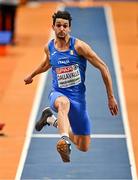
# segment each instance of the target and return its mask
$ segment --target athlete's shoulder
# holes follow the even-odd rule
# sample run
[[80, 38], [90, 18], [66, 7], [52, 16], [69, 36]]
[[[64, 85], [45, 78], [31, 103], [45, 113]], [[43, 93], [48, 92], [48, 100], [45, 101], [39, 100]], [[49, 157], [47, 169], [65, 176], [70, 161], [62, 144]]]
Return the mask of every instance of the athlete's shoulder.
[[84, 51], [89, 47], [90, 47], [87, 43], [80, 39], [76, 38], [75, 46], [74, 46], [76, 50], [78, 53], [78, 54], [82, 55], [83, 50]]
[[75, 45], [78, 47], [82, 47], [88, 45], [86, 42], [80, 39], [76, 38]]
[[53, 46], [54, 40], [55, 39], [51, 39], [47, 42], [47, 45], [49, 48], [52, 44]]
[[54, 40], [55, 39], [50, 39], [44, 46], [44, 50], [45, 52], [49, 52], [50, 50], [50, 48]]

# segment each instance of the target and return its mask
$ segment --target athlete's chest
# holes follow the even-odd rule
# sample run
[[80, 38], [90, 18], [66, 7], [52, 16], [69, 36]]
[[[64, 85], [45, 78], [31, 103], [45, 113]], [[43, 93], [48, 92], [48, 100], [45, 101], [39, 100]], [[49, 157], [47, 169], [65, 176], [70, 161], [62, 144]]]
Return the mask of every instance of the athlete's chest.
[[50, 63], [53, 68], [56, 67], [60, 67], [72, 65], [78, 63], [79, 63], [79, 58], [75, 53], [73, 50], [69, 50], [65, 52], [59, 52], [55, 50], [56, 51], [51, 52], [50, 57]]

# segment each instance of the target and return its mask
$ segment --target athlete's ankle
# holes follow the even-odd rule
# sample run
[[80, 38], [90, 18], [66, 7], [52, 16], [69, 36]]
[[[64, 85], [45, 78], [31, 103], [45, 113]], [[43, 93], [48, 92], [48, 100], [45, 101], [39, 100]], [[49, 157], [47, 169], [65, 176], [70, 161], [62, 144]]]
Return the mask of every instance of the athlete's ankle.
[[52, 126], [53, 126], [57, 128], [58, 127], [57, 118], [53, 115], [47, 118], [47, 122]]
[[57, 121], [59, 120], [56, 119], [53, 124], [54, 127], [57, 128], [58, 128], [58, 122]]
[[70, 140], [68, 135], [64, 134], [65, 135], [61, 135], [61, 139], [63, 139], [69, 143], [70, 145]]

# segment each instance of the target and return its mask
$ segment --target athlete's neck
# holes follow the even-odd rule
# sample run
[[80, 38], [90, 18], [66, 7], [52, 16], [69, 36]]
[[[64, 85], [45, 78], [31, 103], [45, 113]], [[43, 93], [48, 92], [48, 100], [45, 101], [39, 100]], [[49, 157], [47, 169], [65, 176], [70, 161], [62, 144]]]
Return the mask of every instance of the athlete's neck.
[[55, 40], [55, 47], [59, 50], [65, 50], [69, 49], [69, 47], [70, 41], [69, 43], [70, 39], [70, 36], [67, 36], [63, 39], [56, 37]]

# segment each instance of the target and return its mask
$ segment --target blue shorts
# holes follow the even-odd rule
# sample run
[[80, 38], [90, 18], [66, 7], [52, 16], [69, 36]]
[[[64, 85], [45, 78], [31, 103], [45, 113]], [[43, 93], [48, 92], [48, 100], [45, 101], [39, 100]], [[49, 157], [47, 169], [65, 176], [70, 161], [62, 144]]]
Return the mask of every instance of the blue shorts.
[[[66, 96], [67, 97], [70, 101], [70, 106], [69, 115], [68, 113], [70, 123], [72, 130], [75, 135], [90, 135], [91, 133], [91, 121], [89, 117], [86, 109], [86, 105], [85, 101], [83, 102], [84, 101], [79, 102], [72, 100], [74, 99], [69, 98]], [[49, 96], [50, 104], [51, 109], [56, 112], [57, 112], [57, 111], [54, 106], [55, 101], [58, 97], [63, 96], [65, 96], [65, 95], [61, 93], [56, 91], [52, 91]]]

